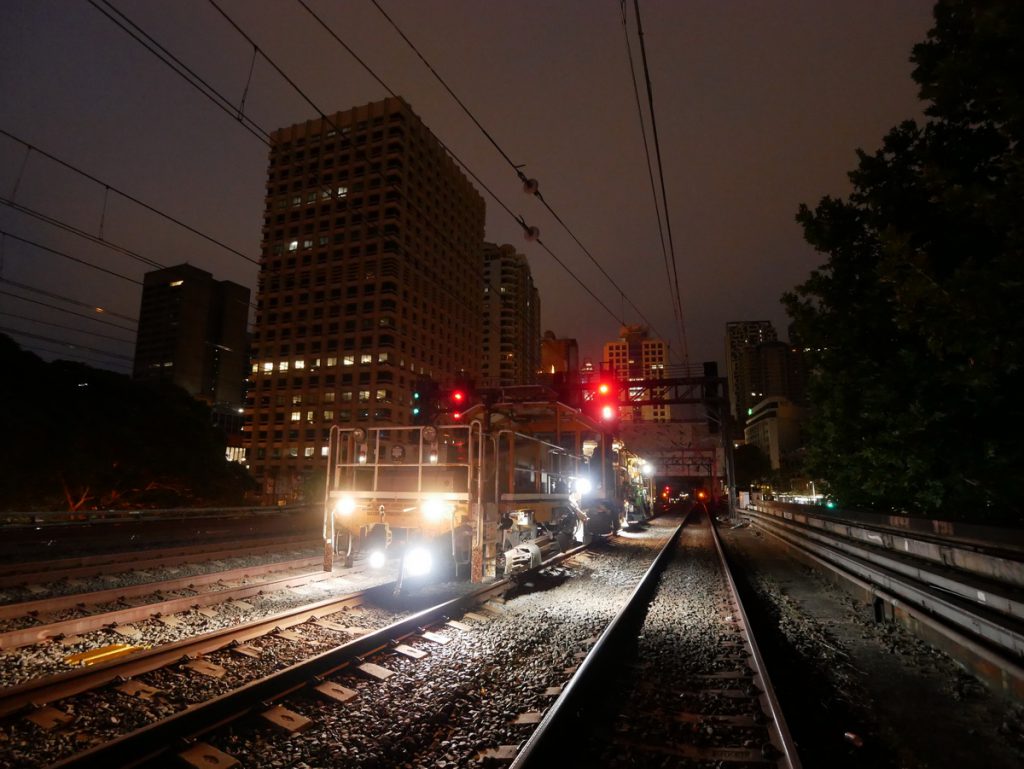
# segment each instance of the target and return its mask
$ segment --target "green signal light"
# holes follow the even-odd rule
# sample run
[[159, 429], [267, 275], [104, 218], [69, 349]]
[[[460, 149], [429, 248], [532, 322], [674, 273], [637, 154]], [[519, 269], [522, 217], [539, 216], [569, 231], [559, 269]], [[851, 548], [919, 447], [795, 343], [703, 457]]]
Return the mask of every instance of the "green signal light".
[[420, 398], [420, 393], [418, 392], [414, 392], [412, 395], [413, 399], [415, 400], [419, 400]]
[[417, 406], [412, 409], [412, 413], [414, 416], [419, 415], [421, 409]]
[[829, 509], [833, 509], [836, 507], [836, 503], [834, 501], [830, 500], [826, 502], [826, 508]]

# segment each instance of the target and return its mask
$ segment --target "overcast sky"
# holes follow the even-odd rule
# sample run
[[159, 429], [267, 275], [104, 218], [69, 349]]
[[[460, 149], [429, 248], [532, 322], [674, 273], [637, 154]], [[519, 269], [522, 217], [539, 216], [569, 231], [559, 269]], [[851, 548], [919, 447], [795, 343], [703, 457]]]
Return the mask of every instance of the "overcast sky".
[[[721, 359], [726, 321], [769, 319], [785, 337], [786, 318], [778, 299], [824, 260], [804, 243], [794, 216], [800, 203], [846, 193], [857, 147], [874, 151], [889, 127], [920, 114], [908, 56], [931, 26], [931, 3], [920, 0], [794, 0], [735, 2], [724, 0], [640, 0], [690, 361]], [[514, 214], [540, 229], [542, 241], [577, 278], [573, 277], [537, 244], [524, 241], [519, 224], [486, 191], [487, 239], [512, 244], [528, 256], [540, 294], [544, 328], [579, 340], [582, 355], [599, 361], [603, 342], [617, 337], [619, 320], [644, 322], [681, 352], [644, 151], [619, 1], [600, 0], [378, 0], [513, 162], [538, 181], [545, 200], [611, 277], [610, 283], [539, 201], [524, 194], [515, 173], [368, 0], [306, 0], [312, 8]], [[0, 128], [258, 261], [268, 148], [116, 26], [87, 0], [3, 0], [0, 6]], [[139, 307], [141, 276], [152, 267], [56, 228], [6, 204], [0, 207], [0, 229], [5, 231], [0, 278], [0, 327], [33, 334], [14, 338], [51, 359], [69, 341], [93, 363], [128, 371], [135, 334], [14, 298], [12, 294], [88, 314], [65, 299], [107, 308], [106, 320], [131, 329]], [[174, 225], [0, 134], [0, 197], [169, 266], [186, 261], [255, 290], [257, 265]], [[260, 57], [246, 89], [253, 49], [208, 0], [113, 0], [116, 8], [228, 98], [266, 131], [316, 116], [316, 112]], [[329, 113], [383, 98], [388, 92], [294, 0], [215, 0], [320, 108]], [[30, 240], [120, 275], [107, 274], [15, 239]], [[637, 58], [640, 45], [629, 0], [629, 41]]]

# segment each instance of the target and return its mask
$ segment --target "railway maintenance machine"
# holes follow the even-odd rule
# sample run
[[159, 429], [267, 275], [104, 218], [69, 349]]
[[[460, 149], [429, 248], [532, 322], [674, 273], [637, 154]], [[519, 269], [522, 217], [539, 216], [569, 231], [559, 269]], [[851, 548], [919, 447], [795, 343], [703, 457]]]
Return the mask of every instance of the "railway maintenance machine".
[[332, 570], [337, 559], [350, 566], [358, 555], [372, 566], [398, 565], [400, 579], [430, 573], [469, 578], [476, 582], [535, 566], [553, 552], [616, 530], [621, 523], [624, 468], [619, 464], [618, 447], [598, 421], [560, 402], [500, 399], [459, 413], [455, 423], [396, 427], [333, 427], [330, 435], [324, 517], [325, 570]]

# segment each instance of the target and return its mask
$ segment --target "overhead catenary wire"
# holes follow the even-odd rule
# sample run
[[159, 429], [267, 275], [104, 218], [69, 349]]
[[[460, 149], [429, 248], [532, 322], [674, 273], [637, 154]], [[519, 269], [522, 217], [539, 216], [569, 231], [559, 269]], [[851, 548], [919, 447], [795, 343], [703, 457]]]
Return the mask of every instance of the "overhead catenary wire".
[[[616, 289], [624, 301], [628, 303], [649, 328], [660, 336], [652, 323], [620, 287], [618, 283], [607, 271], [544, 197], [534, 180], [528, 179], [521, 169], [511, 158], [424, 56], [411, 40], [376, 0], [371, 2], [463, 111], [513, 170], [524, 184], [524, 190], [534, 195], [601, 273]], [[304, 7], [308, 8], [303, 0], [296, 0]]]
[[97, 348], [66, 342], [65, 341], [2, 326], [0, 326], [0, 331], [11, 335], [20, 336], [56, 344], [63, 345], [76, 349], [80, 349], [117, 359], [132, 362], [132, 357]]
[[163, 264], [103, 238], [102, 234], [98, 237], [67, 223], [8, 199], [0, 197], [0, 203], [17, 211], [94, 243], [100, 245], [129, 257], [151, 267], [162, 268], [167, 266]]
[[97, 317], [77, 312], [38, 300], [33, 299], [9, 292], [0, 289], [0, 295], [11, 297], [25, 302], [40, 305], [56, 311], [74, 315], [98, 323], [111, 326], [118, 329], [133, 332], [136, 330]]
[[134, 344], [134, 340], [121, 338], [86, 330], [81, 328], [39, 319], [7, 312], [0, 311], [0, 316], [4, 316], [33, 323], [55, 327], [105, 339], [117, 342], [129, 344]]
[[0, 283], [9, 285], [41, 295], [100, 312], [107, 316], [116, 317], [132, 323], [137, 323], [139, 319], [126, 315], [122, 314], [100, 307], [93, 303], [87, 303], [75, 298], [69, 297], [34, 286], [5, 278], [0, 277]]
[[132, 195], [104, 181], [64, 160], [33, 145], [5, 129], [0, 128], [0, 134], [26, 147], [48, 159], [113, 192], [166, 220], [251, 263], [259, 265], [259, 261], [215, 238], [168, 214]]
[[[667, 285], [672, 285], [672, 278], [669, 265], [669, 257], [659, 201], [655, 183], [651, 154], [645, 126], [631, 44], [629, 37], [627, 7], [627, 0], [621, 0], [621, 10], [623, 29], [635, 101], [639, 122], [652, 198], [655, 212], [663, 260], [666, 271]], [[681, 309], [678, 296], [675, 292], [670, 291], [673, 313], [677, 326], [681, 317]]]
[[132, 366], [125, 362], [107, 359], [87, 354], [58, 349], [49, 348], [27, 342], [19, 346], [24, 350], [28, 350], [32, 352], [59, 356], [58, 360], [69, 360], [72, 362], [88, 362], [102, 364], [100, 365], [128, 370], [124, 372], [120, 371], [114, 373], [126, 373], [131, 370]]
[[[220, 109], [236, 120], [248, 131], [266, 145], [270, 147], [269, 135], [253, 121], [244, 115], [244, 107], [249, 86], [248, 82], [238, 106], [232, 104], [230, 100], [168, 50], [108, 0], [100, 0], [106, 9], [94, 0], [87, 0], [93, 7], [138, 42], [177, 74], [189, 81], [205, 96]], [[249, 73], [250, 83], [253, 69], [251, 65]], [[253, 66], [256, 60], [254, 50]]]
[[648, 105], [657, 163], [665, 225], [671, 259], [673, 288], [680, 309], [679, 328], [680, 336], [683, 347], [683, 362], [685, 366], [688, 362], [688, 353], [682, 302], [678, 278], [678, 270], [667, 200], [662, 158], [658, 133], [653, 93], [640, 13], [639, 0], [634, 0], [634, 11], [636, 16], [638, 36], [648, 99]]
[[[207, 0], [247, 42], [258, 49], [266, 62], [320, 115], [321, 119], [336, 129], [338, 128], [331, 119], [277, 63], [240, 27], [236, 21], [213, 0]], [[499, 206], [521, 226], [526, 234], [530, 234], [530, 229], [521, 216], [517, 216], [472, 170], [456, 153], [439, 138], [436, 138], [440, 145], [465, 172], [484, 189]], [[358, 57], [302, 0], [297, 1], [359, 62], [392, 97], [401, 98]], [[554, 256], [553, 252], [545, 246], [545, 251], [603, 308], [620, 324], [624, 324], [623, 320], [605, 303], [561, 260]], [[538, 244], [543, 245], [538, 237]]]
[[54, 254], [75, 262], [87, 267], [124, 280], [140, 286], [143, 285], [142, 281], [102, 267], [87, 261], [41, 244], [34, 241], [19, 237], [7, 231], [0, 230], [0, 234], [17, 241], [33, 246], [37, 248]]

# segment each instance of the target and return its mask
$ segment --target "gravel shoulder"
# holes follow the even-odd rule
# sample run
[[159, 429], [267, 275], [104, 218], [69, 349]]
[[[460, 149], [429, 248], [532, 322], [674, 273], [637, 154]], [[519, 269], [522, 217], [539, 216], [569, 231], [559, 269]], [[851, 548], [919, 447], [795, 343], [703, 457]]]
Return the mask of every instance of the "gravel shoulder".
[[719, 530], [734, 567], [754, 627], [805, 767], [929, 769], [972, 767], [1017, 769], [1024, 761], [1024, 709], [994, 695], [950, 658], [891, 622], [875, 623], [872, 610], [787, 553], [774, 538], [751, 527], [734, 529], [722, 525]]

